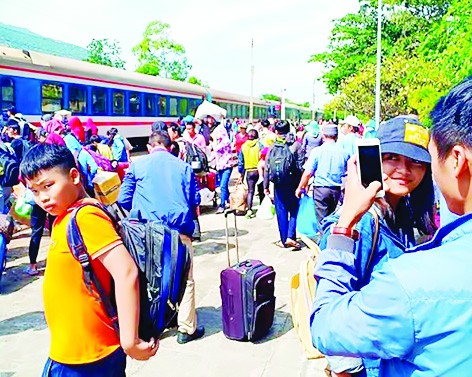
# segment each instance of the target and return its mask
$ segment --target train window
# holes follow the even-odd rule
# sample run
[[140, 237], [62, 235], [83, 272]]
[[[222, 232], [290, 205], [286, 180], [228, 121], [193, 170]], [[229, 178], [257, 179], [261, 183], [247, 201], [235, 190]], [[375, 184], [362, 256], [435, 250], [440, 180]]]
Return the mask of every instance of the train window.
[[3, 79], [0, 81], [1, 91], [1, 103], [3, 108], [6, 108], [14, 105], [14, 85], [13, 80], [9, 79]]
[[169, 115], [172, 116], [176, 116], [178, 115], [177, 104], [177, 98], [173, 97], [170, 97], [170, 101], [169, 102], [170, 108]]
[[50, 113], [61, 110], [63, 107], [63, 89], [62, 85], [57, 84], [48, 82], [42, 84], [42, 113]]
[[115, 91], [113, 94], [113, 114], [118, 115], [123, 115], [125, 111], [124, 108], [124, 92], [120, 91]]
[[104, 114], [106, 113], [106, 109], [107, 97], [106, 89], [102, 88], [92, 88], [92, 113], [95, 115], [100, 114]]
[[140, 93], [136, 92], [130, 92], [129, 97], [129, 107], [130, 115], [140, 115], [141, 105]]
[[86, 91], [85, 87], [70, 85], [69, 88], [69, 108], [73, 113], [77, 113], [82, 114], [86, 112]]
[[159, 96], [158, 102], [159, 108], [159, 115], [164, 116], [167, 114], [167, 104], [166, 97], [162, 96]]
[[144, 96], [145, 116], [156, 116], [156, 112], [155, 97], [153, 94], [145, 94]]
[[179, 115], [186, 117], [185, 116], [187, 115], [188, 105], [188, 100], [185, 98], [181, 98], [179, 102]]

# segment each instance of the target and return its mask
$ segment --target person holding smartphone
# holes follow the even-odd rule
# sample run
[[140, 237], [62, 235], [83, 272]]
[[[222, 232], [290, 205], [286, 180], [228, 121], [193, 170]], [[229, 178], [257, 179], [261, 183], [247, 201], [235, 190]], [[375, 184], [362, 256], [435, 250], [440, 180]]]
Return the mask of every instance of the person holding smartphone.
[[[372, 156], [358, 156], [356, 177], [366, 186], [370, 183], [364, 181], [364, 177], [382, 177], [382, 169], [384, 181], [378, 192], [385, 191], [385, 196], [377, 199], [372, 208], [378, 216], [378, 229], [372, 213], [367, 212], [357, 221], [356, 230], [360, 236], [354, 247], [355, 267], [357, 278], [356, 290], [359, 290], [371, 280], [372, 273], [380, 268], [388, 258], [392, 258], [402, 254], [404, 250], [415, 245], [415, 228], [421, 235], [432, 235], [436, 229], [433, 216], [434, 200], [434, 192], [431, 169], [431, 157], [428, 151], [429, 131], [416, 120], [404, 116], [400, 116], [383, 123], [379, 128], [377, 134], [380, 141], [381, 165], [372, 163]], [[378, 375], [379, 360], [341, 357], [327, 357], [333, 376], [347, 376], [360, 372], [364, 369], [368, 377]], [[321, 250], [326, 248], [328, 237], [332, 234], [334, 225], [343, 226], [341, 215], [352, 212], [351, 208], [358, 205], [358, 199], [346, 191], [344, 205], [322, 223], [324, 236], [320, 243]], [[372, 245], [375, 233], [378, 233], [376, 245]], [[357, 154], [361, 153], [359, 145]], [[350, 223], [346, 228], [353, 227]], [[371, 153], [371, 149], [366, 153]], [[360, 331], [359, 336], [363, 336]]]

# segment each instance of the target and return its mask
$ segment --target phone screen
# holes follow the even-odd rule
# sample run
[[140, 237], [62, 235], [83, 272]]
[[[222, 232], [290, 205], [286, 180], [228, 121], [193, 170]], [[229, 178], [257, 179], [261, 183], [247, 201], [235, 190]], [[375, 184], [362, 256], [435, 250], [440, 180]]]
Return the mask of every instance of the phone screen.
[[361, 181], [364, 187], [368, 187], [370, 183], [376, 181], [380, 182], [383, 186], [383, 181], [381, 165], [381, 154], [379, 145], [374, 145], [370, 146], [358, 146], [359, 161], [358, 161], [360, 168]]

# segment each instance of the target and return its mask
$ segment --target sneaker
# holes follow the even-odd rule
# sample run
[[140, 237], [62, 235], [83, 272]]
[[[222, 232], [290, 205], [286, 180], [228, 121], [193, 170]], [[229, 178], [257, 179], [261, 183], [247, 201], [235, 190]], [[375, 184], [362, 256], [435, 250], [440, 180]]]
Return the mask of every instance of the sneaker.
[[204, 335], [205, 331], [204, 327], [200, 326], [199, 328], [198, 326], [194, 333], [190, 335], [186, 333], [178, 331], [177, 336], [177, 342], [180, 344], [184, 344], [189, 342], [200, 338]]
[[35, 276], [39, 274], [39, 271], [35, 268], [33, 268], [29, 266], [24, 270], [24, 273], [30, 276]]
[[216, 214], [223, 214], [225, 210], [224, 208], [220, 207], [219, 206], [216, 212]]
[[245, 217], [248, 219], [251, 219], [255, 217], [256, 216], [255, 211], [251, 210], [248, 210]]

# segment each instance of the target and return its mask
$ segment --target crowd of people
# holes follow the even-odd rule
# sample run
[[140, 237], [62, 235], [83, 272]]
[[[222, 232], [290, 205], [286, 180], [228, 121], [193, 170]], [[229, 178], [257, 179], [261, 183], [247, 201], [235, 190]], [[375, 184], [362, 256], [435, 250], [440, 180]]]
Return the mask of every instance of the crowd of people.
[[[467, 375], [472, 365], [467, 352], [459, 352], [469, 344], [472, 313], [468, 247], [472, 197], [471, 172], [472, 78], [459, 85], [440, 101], [431, 114], [433, 125], [430, 132], [414, 115], [400, 115], [375, 126], [364, 127], [353, 114], [338, 122], [319, 120], [305, 125], [274, 119], [257, 121], [253, 123], [207, 117], [201, 120], [188, 116], [170, 124], [156, 122], [151, 127], [147, 155], [131, 162], [129, 142], [114, 129], [101, 137], [91, 119], [84, 126], [78, 117], [63, 118], [44, 116], [41, 127], [33, 127], [11, 108], [3, 133], [2, 150], [21, 161], [21, 177], [34, 200], [28, 274], [36, 274], [39, 243], [48, 216], [55, 217], [44, 287], [45, 314], [52, 336], [50, 356], [43, 376], [54, 376], [73, 372], [78, 376], [124, 375], [127, 355], [140, 360], [151, 358], [160, 346], [158, 340], [142, 341], [137, 332], [138, 313], [137, 271], [111, 221], [98, 210], [92, 208], [77, 220], [94, 267], [102, 281], [114, 281], [120, 334], [113, 332], [102, 307], [80, 286], [82, 269], [70, 254], [61, 253], [67, 243], [67, 224], [71, 210], [94, 196], [92, 180], [98, 169], [123, 170], [118, 203], [126, 210], [139, 210], [144, 219], [162, 221], [179, 232], [182, 241], [193, 254], [192, 240], [198, 239], [200, 190], [212, 168], [219, 182], [220, 196], [216, 214], [223, 214], [230, 203], [230, 180], [248, 185], [244, 215], [250, 220], [257, 215], [256, 195], [260, 204], [267, 195], [274, 201], [280, 238], [276, 243], [281, 248], [297, 251], [303, 246], [297, 239], [297, 222], [301, 196], [311, 197], [317, 214], [311, 220], [318, 232], [313, 237], [322, 250], [314, 273], [318, 284], [311, 317], [312, 343], [326, 356], [331, 376]], [[365, 188], [359, 180], [356, 156], [356, 139], [377, 137], [380, 142], [384, 182], [374, 182]], [[197, 323], [192, 262], [177, 320], [177, 343], [182, 344], [201, 338], [206, 329]], [[90, 319], [83, 327], [77, 328], [83, 317]], [[376, 197], [382, 186], [386, 196]], [[4, 198], [9, 195], [7, 187], [2, 187]]]

